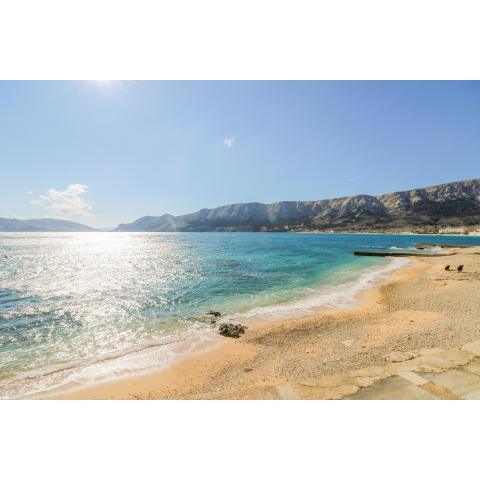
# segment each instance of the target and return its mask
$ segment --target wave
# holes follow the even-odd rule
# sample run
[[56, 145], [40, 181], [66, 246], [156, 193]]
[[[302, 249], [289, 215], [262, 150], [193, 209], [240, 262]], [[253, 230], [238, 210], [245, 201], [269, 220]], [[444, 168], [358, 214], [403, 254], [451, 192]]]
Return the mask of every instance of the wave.
[[62, 391], [71, 391], [91, 384], [113, 379], [119, 379], [140, 373], [147, 373], [154, 370], [160, 370], [185, 357], [204, 351], [221, 341], [221, 337], [214, 333], [212, 329], [206, 327], [169, 341], [162, 340], [157, 342], [152, 341], [145, 344], [117, 354], [106, 355], [86, 364], [80, 361], [62, 365], [52, 366], [23, 374], [17, 375], [13, 378], [0, 382], [1, 388], [1, 398], [7, 399], [24, 398], [34, 395], [47, 395]]
[[262, 319], [270, 317], [277, 318], [290, 315], [294, 312], [307, 316], [311, 314], [313, 309], [321, 307], [334, 308], [343, 308], [355, 305], [358, 295], [365, 291], [377, 282], [388, 279], [392, 272], [410, 263], [409, 259], [401, 258], [392, 258], [387, 266], [381, 266], [371, 267], [362, 271], [359, 276], [344, 282], [337, 284], [324, 286], [311, 289], [310, 293], [294, 300], [269, 306], [258, 307], [244, 313], [234, 314], [227, 317], [232, 320], [250, 319], [257, 317]]

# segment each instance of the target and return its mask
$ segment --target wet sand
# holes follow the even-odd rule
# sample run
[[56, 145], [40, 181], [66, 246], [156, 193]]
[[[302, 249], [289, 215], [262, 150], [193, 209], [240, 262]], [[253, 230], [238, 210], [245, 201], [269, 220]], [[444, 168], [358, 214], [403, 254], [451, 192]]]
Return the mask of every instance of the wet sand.
[[[62, 399], [265, 399], [276, 398], [272, 393], [276, 387], [301, 378], [335, 374], [372, 366], [380, 366], [386, 364], [391, 353], [439, 347], [443, 349], [453, 348], [480, 339], [480, 246], [466, 249], [452, 249], [456, 256], [433, 258], [413, 258], [409, 266], [397, 270], [391, 279], [375, 286], [366, 292], [357, 306], [346, 309], [323, 309], [310, 316], [255, 324], [240, 339], [227, 339], [211, 351], [190, 357], [158, 372], [93, 385], [55, 396]], [[455, 267], [460, 264], [466, 266], [463, 273], [445, 271], [443, 267], [448, 263]]]

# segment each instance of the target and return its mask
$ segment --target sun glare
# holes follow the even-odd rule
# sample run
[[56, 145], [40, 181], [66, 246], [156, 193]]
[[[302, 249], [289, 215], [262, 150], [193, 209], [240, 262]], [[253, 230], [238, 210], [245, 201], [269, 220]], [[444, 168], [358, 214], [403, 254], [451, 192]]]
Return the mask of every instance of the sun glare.
[[96, 90], [110, 94], [114, 88], [115, 90], [119, 84], [120, 86], [120, 81], [116, 80], [100, 79], [96, 79], [94, 80], [90, 80], [88, 83]]

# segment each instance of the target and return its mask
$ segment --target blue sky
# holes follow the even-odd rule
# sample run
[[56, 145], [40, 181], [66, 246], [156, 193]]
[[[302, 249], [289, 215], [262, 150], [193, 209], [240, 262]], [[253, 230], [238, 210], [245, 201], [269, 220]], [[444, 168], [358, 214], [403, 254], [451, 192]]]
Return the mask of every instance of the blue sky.
[[255, 201], [308, 200], [358, 194], [377, 194], [464, 179], [480, 177], [480, 82], [99, 82], [5, 82], [0, 82], [0, 168], [1, 176], [0, 217], [34, 218], [47, 217], [68, 218], [99, 227], [116, 226], [144, 215], [179, 214], [230, 203]]

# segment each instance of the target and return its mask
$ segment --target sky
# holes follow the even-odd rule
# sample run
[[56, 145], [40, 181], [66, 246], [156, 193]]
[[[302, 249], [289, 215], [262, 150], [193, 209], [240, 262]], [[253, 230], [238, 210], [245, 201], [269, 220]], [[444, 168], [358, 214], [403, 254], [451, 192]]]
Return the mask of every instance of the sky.
[[480, 177], [480, 82], [335, 82], [331, 81], [303, 82], [262, 81], [258, 82], [155, 82], [125, 81], [17, 82], [1, 81], [0, 89], [0, 217], [28, 219], [45, 217], [70, 219], [96, 227], [105, 228], [132, 221], [144, 215], [181, 214], [231, 203], [258, 201], [267, 203], [284, 200], [312, 200], [359, 194], [373, 195], [460, 180]]

